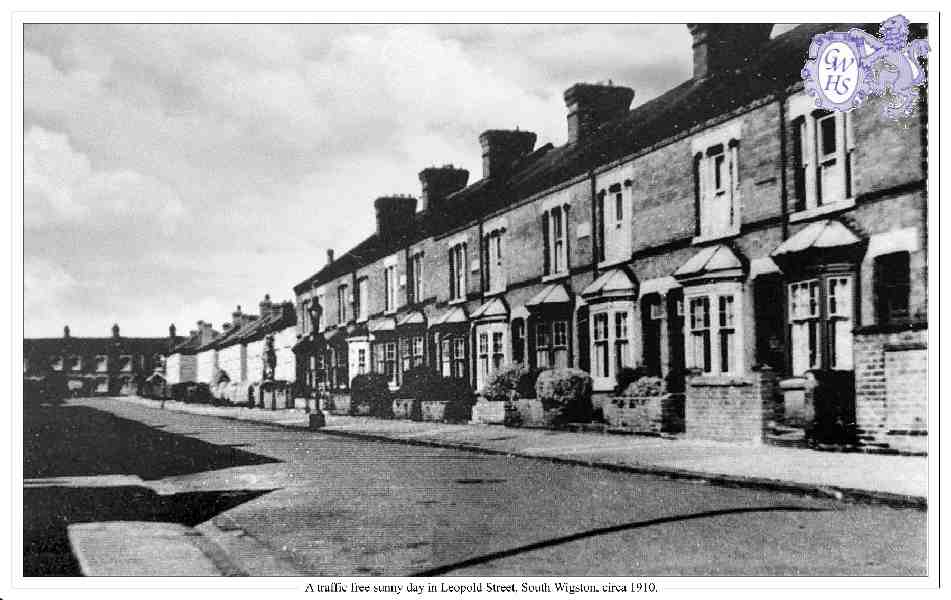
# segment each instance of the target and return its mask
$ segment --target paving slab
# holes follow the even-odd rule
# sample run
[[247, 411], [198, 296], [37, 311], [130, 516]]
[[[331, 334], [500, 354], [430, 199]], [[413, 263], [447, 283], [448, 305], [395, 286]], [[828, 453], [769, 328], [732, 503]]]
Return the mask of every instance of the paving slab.
[[131, 576], [146, 577], [242, 575], [222, 550], [200, 533], [181, 524], [131, 521], [116, 521], [74, 524], [68, 527], [68, 535], [71, 547], [84, 576]]

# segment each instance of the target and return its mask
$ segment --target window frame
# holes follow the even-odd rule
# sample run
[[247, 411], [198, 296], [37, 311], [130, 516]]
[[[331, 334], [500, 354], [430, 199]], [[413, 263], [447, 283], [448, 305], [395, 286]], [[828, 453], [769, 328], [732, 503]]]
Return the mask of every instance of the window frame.
[[[716, 377], [741, 377], [747, 374], [748, 368], [746, 359], [747, 351], [745, 340], [745, 322], [746, 286], [740, 281], [723, 281], [696, 286], [685, 287], [683, 293], [683, 332], [685, 364], [687, 368], [699, 370], [703, 376]], [[721, 305], [725, 299], [729, 301], [731, 319], [724, 323]], [[704, 307], [705, 314], [699, 315], [694, 311], [697, 305]]]
[[[787, 366], [792, 376], [800, 377], [810, 370], [854, 370], [854, 338], [851, 332], [859, 321], [858, 306], [859, 299], [857, 286], [858, 274], [850, 270], [833, 270], [807, 274], [787, 282], [786, 289], [788, 307], [786, 317], [789, 340]], [[808, 322], [805, 337], [807, 348], [805, 369], [797, 363], [797, 343], [796, 326]], [[794, 290], [809, 289], [808, 310], [800, 310], [802, 303], [795, 297]], [[844, 303], [838, 300], [841, 296], [832, 289], [847, 280], [848, 296]], [[841, 336], [847, 336], [848, 351], [839, 353], [838, 342]], [[845, 323], [844, 329], [838, 323]], [[817, 293], [814, 299], [812, 290]]]

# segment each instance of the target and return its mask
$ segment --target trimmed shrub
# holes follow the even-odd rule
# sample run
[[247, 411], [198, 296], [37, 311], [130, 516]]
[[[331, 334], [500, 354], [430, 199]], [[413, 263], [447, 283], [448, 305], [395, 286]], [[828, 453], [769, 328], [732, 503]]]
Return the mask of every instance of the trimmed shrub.
[[664, 380], [658, 377], [643, 377], [638, 379], [627, 387], [624, 391], [623, 395], [633, 397], [657, 397], [666, 394], [666, 385]]
[[639, 366], [635, 368], [624, 367], [619, 370], [616, 376], [616, 385], [614, 391], [615, 395], [624, 395], [626, 391], [631, 384], [647, 375], [646, 371], [643, 367]]
[[393, 418], [392, 407], [392, 400], [386, 376], [376, 373], [369, 373], [355, 376], [351, 383], [351, 401], [349, 413], [354, 416], [362, 413], [381, 418]]
[[541, 369], [528, 368], [520, 363], [514, 363], [503, 367], [491, 375], [488, 382], [479, 393], [489, 401], [504, 401], [513, 399], [513, 396], [521, 398], [535, 398], [535, 384]]
[[567, 368], [547, 370], [539, 374], [536, 384], [536, 394], [553, 425], [571, 422], [589, 422], [592, 417], [592, 380], [589, 374], [579, 369]]

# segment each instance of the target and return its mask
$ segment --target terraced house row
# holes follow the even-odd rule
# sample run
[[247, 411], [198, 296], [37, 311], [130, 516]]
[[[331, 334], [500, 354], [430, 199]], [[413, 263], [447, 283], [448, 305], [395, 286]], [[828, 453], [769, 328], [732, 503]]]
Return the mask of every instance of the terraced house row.
[[[452, 165], [422, 169], [420, 198], [400, 194], [375, 200], [377, 229], [362, 242], [295, 286], [296, 378], [302, 389], [345, 392], [356, 374], [384, 373], [395, 390], [406, 370], [422, 364], [481, 388], [495, 368], [515, 362], [535, 367], [577, 367], [592, 374], [597, 404], [612, 394], [619, 368], [636, 365], [667, 380], [668, 390], [684, 393], [687, 434], [716, 439], [756, 440], [771, 420], [807, 420], [817, 393], [842, 422], [855, 422], [862, 442], [902, 449], [923, 449], [927, 431], [927, 140], [926, 97], [919, 115], [898, 123], [883, 118], [878, 101], [847, 114], [821, 111], [803, 91], [800, 73], [813, 34], [848, 30], [853, 24], [805, 25], [771, 39], [772, 24], [692, 24], [693, 77], [631, 110], [635, 90], [618, 85], [576, 84], [565, 92], [568, 137], [565, 145], [539, 144], [535, 134], [524, 130], [486, 130], [479, 138], [483, 160], [479, 179]], [[192, 349], [199, 380], [223, 368], [234, 378], [240, 367], [222, 367], [230, 333], [210, 342], [210, 331]], [[232, 328], [241, 332], [248, 326], [236, 319]]]

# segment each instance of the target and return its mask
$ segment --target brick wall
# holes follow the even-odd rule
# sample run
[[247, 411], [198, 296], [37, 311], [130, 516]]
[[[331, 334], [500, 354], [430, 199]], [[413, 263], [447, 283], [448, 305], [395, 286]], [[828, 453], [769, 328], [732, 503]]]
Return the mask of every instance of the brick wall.
[[890, 332], [860, 331], [855, 334], [856, 417], [860, 438], [864, 442], [901, 450], [924, 451], [927, 445], [927, 421], [928, 409], [927, 386], [927, 328], [914, 331]]
[[741, 378], [710, 377], [696, 376], [688, 379], [685, 402], [685, 427], [687, 436], [692, 438], [751, 444], [763, 443], [763, 435], [766, 424], [773, 420], [775, 408], [776, 375], [772, 370], [765, 368], [754, 372], [749, 377]]
[[276, 356], [275, 379], [281, 381], [294, 381], [296, 376], [296, 358], [292, 349], [296, 341], [296, 327], [289, 327], [274, 333], [274, 344]]
[[196, 369], [197, 374], [196, 381], [204, 383], [213, 383], [214, 379], [217, 375], [217, 350], [207, 350], [198, 354], [196, 361], [197, 362]]

